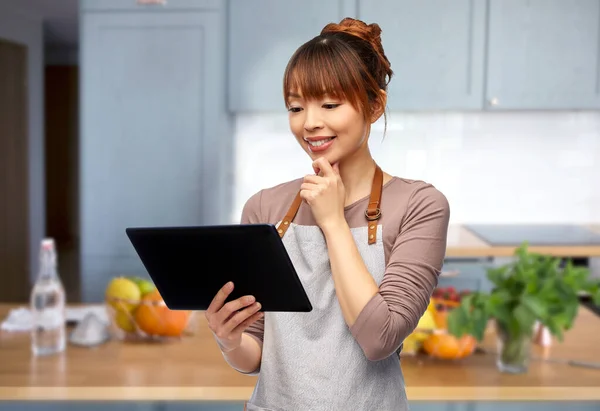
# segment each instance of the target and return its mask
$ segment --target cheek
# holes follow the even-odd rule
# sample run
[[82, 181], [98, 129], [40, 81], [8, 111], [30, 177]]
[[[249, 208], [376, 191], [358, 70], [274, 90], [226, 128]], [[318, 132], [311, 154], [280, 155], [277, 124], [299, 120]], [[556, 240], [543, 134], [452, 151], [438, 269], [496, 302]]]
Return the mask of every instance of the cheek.
[[303, 122], [299, 115], [290, 115], [289, 120], [290, 130], [294, 135], [297, 139], [302, 140], [303, 138]]
[[366, 131], [364, 119], [362, 117], [355, 115], [348, 115], [338, 121], [336, 125], [337, 129], [336, 131], [340, 134], [346, 139], [359, 144], [364, 140]]

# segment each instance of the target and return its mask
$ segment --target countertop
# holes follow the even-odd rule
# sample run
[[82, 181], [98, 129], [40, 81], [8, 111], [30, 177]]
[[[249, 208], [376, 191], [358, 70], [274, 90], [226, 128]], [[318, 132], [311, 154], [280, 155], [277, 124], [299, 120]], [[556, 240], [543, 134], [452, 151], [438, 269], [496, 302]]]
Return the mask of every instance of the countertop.
[[[250, 398], [257, 377], [242, 375], [231, 369], [224, 360], [207, 327], [202, 313], [197, 313], [195, 334], [172, 343], [125, 343], [114, 340], [95, 348], [83, 348], [69, 345], [65, 354], [53, 357], [35, 358], [30, 355], [29, 334], [0, 331], [0, 400], [124, 400], [167, 401], [196, 400], [243, 401]], [[401, 357], [409, 400], [478, 401], [512, 400], [600, 400], [600, 369], [581, 368], [559, 363], [544, 362], [538, 359], [532, 361], [529, 372], [522, 375], [501, 374], [496, 370], [494, 354], [476, 354], [462, 361], [448, 362], [422, 357]], [[568, 332], [563, 343], [554, 342], [548, 355], [552, 358], [600, 362], [600, 318], [582, 306], [573, 329]], [[490, 329], [482, 346], [491, 350], [495, 349], [494, 331]], [[0, 304], [0, 318], [4, 318], [12, 306]], [[534, 346], [534, 356], [544, 355], [542, 347]]]
[[[459, 224], [451, 224], [448, 231], [448, 236], [446, 257], [509, 257], [514, 255], [514, 252], [517, 247], [507, 246], [494, 246], [481, 239], [474, 233], [464, 226]], [[577, 245], [569, 246], [561, 245], [539, 246], [533, 246], [529, 247], [530, 251], [553, 255], [563, 257], [600, 257], [600, 245], [591, 245]], [[600, 224], [580, 225], [597, 233], [600, 233]]]

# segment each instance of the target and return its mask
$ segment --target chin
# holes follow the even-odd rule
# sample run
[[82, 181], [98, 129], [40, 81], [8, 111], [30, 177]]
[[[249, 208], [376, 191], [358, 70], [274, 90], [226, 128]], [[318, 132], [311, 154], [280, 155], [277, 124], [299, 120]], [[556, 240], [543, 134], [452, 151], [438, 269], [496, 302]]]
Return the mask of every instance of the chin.
[[309, 156], [313, 161], [318, 159], [319, 158], [324, 158], [331, 164], [339, 160], [339, 156], [335, 155], [335, 153], [314, 153], [310, 151], [307, 151], [307, 152]]

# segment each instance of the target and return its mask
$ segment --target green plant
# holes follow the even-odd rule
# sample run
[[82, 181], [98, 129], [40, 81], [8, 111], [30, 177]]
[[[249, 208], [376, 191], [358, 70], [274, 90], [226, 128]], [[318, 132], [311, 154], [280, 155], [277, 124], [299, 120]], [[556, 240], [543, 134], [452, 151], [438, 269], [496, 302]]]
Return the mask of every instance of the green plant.
[[596, 304], [600, 304], [600, 280], [591, 278], [588, 268], [575, 266], [568, 259], [562, 268], [560, 258], [528, 251], [528, 243], [524, 242], [515, 252], [515, 261], [505, 265], [488, 269], [487, 278], [495, 285], [491, 292], [474, 292], [462, 298], [461, 305], [448, 314], [448, 332], [458, 337], [467, 334], [474, 336], [478, 341], [482, 340], [489, 320], [494, 319], [507, 344], [511, 340], [515, 342], [515, 347], [506, 346], [507, 352], [513, 348], [517, 356], [523, 354], [516, 349], [523, 346], [522, 342], [524, 338], [531, 338], [536, 320], [546, 326], [559, 341], [563, 341], [563, 333], [571, 328], [578, 312], [579, 302], [578, 294], [582, 291], [589, 293]]

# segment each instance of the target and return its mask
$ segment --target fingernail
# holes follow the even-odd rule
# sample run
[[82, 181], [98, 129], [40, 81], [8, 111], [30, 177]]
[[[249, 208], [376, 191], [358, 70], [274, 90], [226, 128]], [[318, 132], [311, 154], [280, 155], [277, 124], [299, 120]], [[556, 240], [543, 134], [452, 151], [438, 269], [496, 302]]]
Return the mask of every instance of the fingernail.
[[251, 303], [255, 301], [255, 298], [252, 296], [251, 296], [247, 298], [247, 300], [250, 304]]
[[256, 303], [257, 309], [260, 310], [261, 308], [261, 304], [260, 303]]

